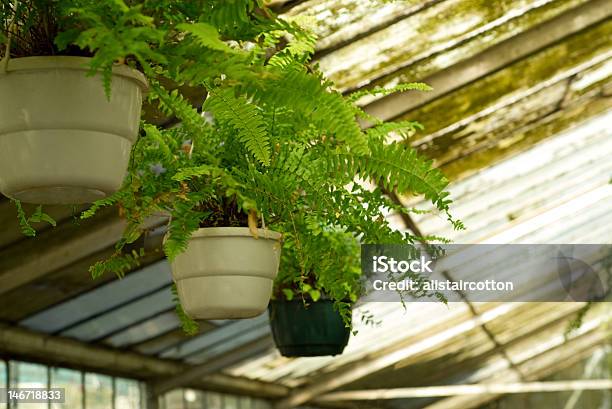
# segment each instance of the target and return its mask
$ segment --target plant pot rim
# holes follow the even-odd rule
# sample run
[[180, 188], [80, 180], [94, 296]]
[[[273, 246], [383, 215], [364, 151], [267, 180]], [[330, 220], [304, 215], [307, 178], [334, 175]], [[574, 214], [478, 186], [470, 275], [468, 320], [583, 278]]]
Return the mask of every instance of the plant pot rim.
[[[298, 297], [291, 300], [281, 299], [283, 300], [275, 299], [271, 299], [271, 302], [278, 303], [303, 303], [303, 299]], [[311, 300], [307, 300], [308, 305], [309, 304], [322, 303], [332, 303], [335, 301], [328, 297], [324, 298], [323, 297], [316, 301]]]
[[[87, 72], [91, 71], [87, 65], [92, 58], [75, 56], [32, 56], [28, 57], [11, 58], [8, 63], [7, 72], [24, 71], [42, 71], [52, 69], [64, 69], [77, 70]], [[148, 89], [148, 83], [144, 74], [137, 70], [129, 67], [126, 65], [116, 64], [113, 68], [113, 75], [124, 77], [137, 83], [145, 93]]]
[[[192, 234], [192, 239], [208, 237], [247, 237], [254, 238], [249, 228], [247, 227], [205, 227], [199, 229]], [[266, 239], [280, 241], [281, 237], [280, 233], [272, 230], [259, 228], [257, 230], [259, 235], [259, 239]]]
[[[271, 298], [269, 304], [284, 304], [290, 304], [297, 303], [304, 304], [302, 299], [298, 297], [291, 300], [281, 299], [275, 298]], [[307, 300], [307, 305], [318, 304], [334, 304], [336, 301], [328, 297], [322, 297], [316, 301], [311, 300]], [[350, 304], [353, 309], [354, 303], [349, 300], [346, 300], [342, 302], [346, 302]]]

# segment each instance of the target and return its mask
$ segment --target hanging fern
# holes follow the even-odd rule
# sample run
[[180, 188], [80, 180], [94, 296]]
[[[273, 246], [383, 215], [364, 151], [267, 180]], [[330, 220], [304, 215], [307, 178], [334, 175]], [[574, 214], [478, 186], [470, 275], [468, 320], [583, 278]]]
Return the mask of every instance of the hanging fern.
[[[256, 213], [260, 224], [284, 233], [283, 253], [291, 257], [289, 276], [291, 294], [307, 294], [312, 299], [327, 293], [345, 318], [351, 314], [348, 300], [355, 301], [360, 289], [360, 272], [355, 267], [357, 237], [364, 243], [412, 243], [421, 239], [393, 229], [385, 214], [405, 211], [384, 193], [395, 190], [399, 195], [419, 194], [431, 201], [458, 229], [464, 226], [450, 216], [450, 202], [446, 178], [411, 147], [407, 140], [422, 127], [415, 121], [386, 123], [364, 112], [355, 102], [366, 95], [385, 96], [395, 92], [426, 91], [430, 87], [419, 83], [401, 84], [395, 87], [361, 90], [344, 97], [311, 61], [317, 38], [300, 25], [299, 19], [279, 19], [262, 0], [165, 0], [140, 2], [114, 1], [29, 0], [19, 5], [16, 42], [10, 51], [15, 55], [89, 55], [92, 74], [102, 71], [104, 86], [109, 93], [112, 68], [118, 61], [142, 70], [150, 85], [148, 99], [174, 126], [165, 129], [143, 121], [140, 137], [133, 148], [127, 176], [119, 192], [94, 204], [80, 216], [88, 219], [105, 207], [116, 205], [127, 226], [112, 255], [89, 269], [94, 278], [106, 273], [122, 276], [139, 265], [143, 253], [129, 250], [153, 217], [170, 216], [163, 248], [171, 261], [187, 248], [193, 232], [204, 226], [246, 226]], [[30, 218], [16, 201], [19, 223], [25, 235], [34, 235], [31, 223], [53, 222], [39, 207]], [[187, 331], [196, 332], [196, 326], [178, 305], [176, 310]], [[8, 2], [0, 7], [0, 21], [9, 22], [15, 12]], [[363, 178], [379, 186], [371, 190], [358, 183]], [[371, 127], [363, 130], [357, 118], [368, 121]], [[0, 41], [6, 41], [7, 27], [2, 25]]]
[[293, 110], [294, 118], [305, 120], [319, 129], [325, 130], [325, 134], [329, 137], [333, 137], [345, 144], [356, 154], [367, 154], [368, 150], [367, 139], [356, 121], [353, 108], [339, 93], [329, 89], [327, 84], [317, 75], [310, 74], [300, 67], [294, 65], [285, 68], [283, 72], [277, 73], [278, 77], [270, 81], [265, 88], [254, 90], [254, 96], [257, 101], [270, 104], [276, 104], [289, 107]]
[[140, 260], [144, 255], [144, 250], [138, 251], [134, 250], [129, 253], [125, 254], [118, 250], [109, 258], [95, 263], [94, 265], [90, 267], [89, 271], [93, 279], [96, 279], [107, 273], [113, 274], [122, 279], [126, 273], [136, 268], [140, 265]]
[[205, 102], [204, 109], [212, 112], [217, 120], [225, 123], [236, 131], [240, 140], [254, 157], [265, 166], [269, 165], [271, 155], [269, 138], [266, 131], [266, 126], [262, 117], [257, 107], [249, 102], [246, 98], [241, 96], [235, 97], [233, 89], [217, 90], [211, 89], [209, 98]]
[[195, 37], [200, 46], [223, 52], [233, 53], [237, 51], [229, 47], [225, 42], [221, 41], [219, 33], [215, 27], [205, 23], [194, 23], [188, 24], [185, 23], [177, 25], [177, 29], [189, 33]]
[[370, 89], [365, 89], [354, 92], [348, 95], [348, 99], [352, 102], [356, 102], [361, 98], [365, 96], [377, 96], [381, 97], [389, 95], [394, 93], [410, 91], [430, 91], [433, 89], [428, 85], [424, 83], [414, 82], [412, 83], [404, 83], [391, 87], [377, 87]]
[[178, 291], [175, 284], [173, 284], [171, 290], [173, 297], [173, 301], [175, 305], [175, 311], [180, 322], [182, 330], [186, 334], [191, 336], [197, 334], [199, 330], [199, 324], [185, 313], [184, 309], [183, 309], [178, 296]]
[[29, 216], [27, 216], [25, 211], [22, 206], [20, 201], [13, 199], [11, 199], [15, 206], [17, 211], [17, 216], [20, 228], [22, 232], [25, 236], [32, 237], [36, 236], [36, 230], [32, 227], [31, 223], [38, 223], [45, 222], [55, 227], [57, 222], [49, 215], [44, 212], [41, 205], [37, 206], [34, 212]]

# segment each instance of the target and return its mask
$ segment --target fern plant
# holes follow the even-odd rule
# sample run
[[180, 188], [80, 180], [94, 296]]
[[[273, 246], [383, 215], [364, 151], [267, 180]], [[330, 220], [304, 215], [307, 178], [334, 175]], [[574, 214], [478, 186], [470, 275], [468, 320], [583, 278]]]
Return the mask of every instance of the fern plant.
[[[260, 0], [196, 0], [188, 2], [175, 0], [58, 0], [32, 0], [24, 3], [35, 9], [43, 4], [53, 9], [57, 29], [53, 49], [82, 51], [92, 54], [91, 68], [109, 73], [114, 63], [128, 63], [144, 72], [150, 84], [149, 101], [163, 113], [177, 118], [175, 126], [164, 128], [143, 121], [141, 136], [132, 151], [129, 173], [120, 192], [94, 204], [81, 217], [92, 217], [100, 207], [116, 205], [128, 224], [112, 258], [93, 265], [92, 274], [122, 274], [138, 265], [139, 252], [125, 254], [123, 248], [140, 237], [145, 219], [161, 213], [169, 216], [168, 232], [163, 249], [170, 260], [185, 249], [193, 231], [205, 226], [266, 226], [284, 234], [284, 250], [293, 260], [292, 275], [280, 277], [281, 282], [298, 282], [305, 291], [303, 277], [312, 277], [311, 289], [324, 290], [339, 303], [358, 296], [357, 273], [353, 266], [341, 273], [320, 265], [321, 260], [333, 258], [339, 247], [323, 245], [330, 240], [339, 243], [330, 232], [339, 231], [364, 243], [411, 243], [418, 239], [407, 233], [393, 230], [384, 216], [392, 211], [407, 211], [387, 197], [385, 191], [423, 195], [459, 229], [463, 225], [450, 216], [446, 178], [410, 146], [408, 137], [420, 128], [417, 122], [384, 123], [368, 115], [355, 103], [364, 93], [345, 96], [335, 91], [331, 82], [310, 62], [317, 39], [295, 21], [278, 17]], [[384, 94], [411, 89], [427, 89], [423, 84], [408, 84], [391, 90], [372, 90]], [[3, 22], [15, 11], [13, 4], [3, 0]], [[357, 119], [366, 117], [374, 126], [362, 131]], [[185, 89], [198, 90], [201, 99], [185, 94]], [[5, 40], [10, 28], [5, 24], [3, 31]], [[343, 250], [357, 251], [353, 244]], [[19, 31], [28, 25], [17, 24]]]
[[300, 242], [300, 236], [296, 236], [293, 232], [287, 232], [284, 237], [284, 242], [279, 273], [275, 281], [273, 296], [276, 300], [285, 301], [298, 300], [307, 305], [322, 299], [330, 299], [348, 327], [352, 326], [352, 306], [365, 291], [365, 278], [361, 272], [359, 242], [356, 237], [341, 230], [325, 227], [319, 228], [306, 226], [307, 217], [303, 217], [298, 228], [309, 237], [307, 241]]

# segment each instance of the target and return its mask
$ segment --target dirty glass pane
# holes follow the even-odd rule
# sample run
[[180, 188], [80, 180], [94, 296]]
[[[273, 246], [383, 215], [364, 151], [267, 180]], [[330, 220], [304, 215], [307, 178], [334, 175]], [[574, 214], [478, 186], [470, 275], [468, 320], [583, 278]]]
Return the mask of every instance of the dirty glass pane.
[[65, 392], [65, 403], [53, 403], [50, 409], [82, 409], [82, 403], [83, 399], [82, 390], [82, 377], [81, 372], [73, 370], [60, 368], [51, 368], [50, 376], [51, 386], [53, 388], [64, 388]]
[[[42, 388], [46, 389], [48, 386], [47, 371], [47, 367], [43, 365], [12, 361], [10, 362], [11, 382], [11, 387], [22, 388]], [[48, 403], [19, 403], [13, 406], [19, 409], [48, 409]]]
[[184, 393], [185, 401], [186, 405], [186, 409], [204, 409], [204, 396], [202, 392], [190, 389], [186, 389]]
[[[0, 360], [0, 388], [6, 388], [7, 386], [6, 371], [6, 364], [4, 361]], [[0, 409], [6, 409], [8, 404], [4, 403], [0, 403]]]
[[183, 389], [178, 389], [180, 390], [175, 390], [166, 394], [165, 397], [165, 409], [185, 409], [184, 404], [183, 393]]
[[239, 405], [238, 399], [236, 396], [228, 395], [224, 395], [223, 398], [223, 409], [239, 409], [238, 403]]
[[118, 378], [115, 381], [116, 394], [115, 397], [115, 409], [140, 409], [140, 385], [138, 381]]
[[105, 409], [112, 408], [112, 378], [107, 376], [90, 373], [85, 374], [85, 409]]
[[223, 409], [223, 404], [224, 404], [222, 395], [212, 392], [206, 392], [206, 408], [209, 409]]

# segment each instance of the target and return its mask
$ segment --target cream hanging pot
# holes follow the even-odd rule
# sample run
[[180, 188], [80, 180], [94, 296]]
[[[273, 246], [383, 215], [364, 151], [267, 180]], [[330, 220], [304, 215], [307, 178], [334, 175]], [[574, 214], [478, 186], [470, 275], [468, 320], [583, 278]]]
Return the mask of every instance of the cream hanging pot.
[[64, 56], [18, 58], [3, 62], [0, 72], [0, 192], [7, 196], [26, 202], [42, 204], [73, 204], [93, 202], [114, 193], [120, 186], [126, 173], [131, 148], [137, 137], [143, 96], [148, 84], [143, 74], [126, 66], [116, 66], [113, 70], [109, 101], [105, 94], [100, 74], [89, 75], [89, 58]]

